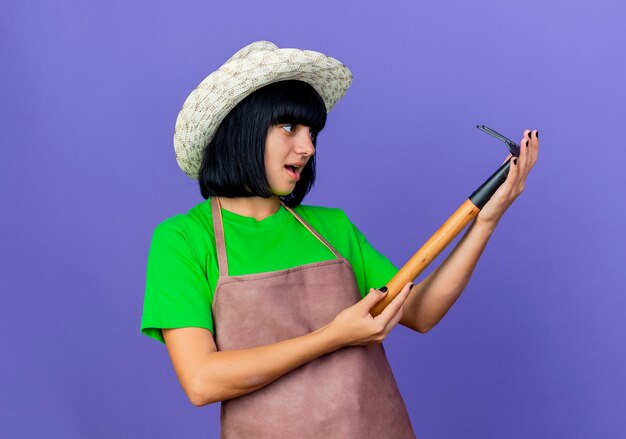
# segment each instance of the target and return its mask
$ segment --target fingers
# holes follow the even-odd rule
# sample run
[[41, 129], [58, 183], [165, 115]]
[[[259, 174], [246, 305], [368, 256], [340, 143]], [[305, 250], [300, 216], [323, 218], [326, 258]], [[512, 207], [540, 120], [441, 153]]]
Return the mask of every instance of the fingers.
[[[538, 130], [525, 130], [521, 145], [520, 159], [522, 162], [520, 168], [520, 179], [524, 180], [537, 160], [539, 144], [538, 135]], [[522, 152], [525, 158], [522, 160]]]
[[369, 313], [369, 310], [379, 301], [386, 296], [386, 287], [384, 292], [378, 289], [371, 288], [368, 294], [361, 300], [361, 304], [363, 309], [363, 314]]
[[387, 321], [391, 320], [400, 309], [408, 296], [410, 289], [414, 283], [408, 282], [399, 293], [385, 308], [375, 319], [378, 320]]
[[363, 315], [370, 314], [370, 310], [378, 302], [384, 298], [387, 294], [387, 286], [377, 289], [371, 288], [369, 293], [362, 299], [360, 303], [361, 307], [361, 311]]
[[[507, 185], [507, 191], [509, 191], [517, 181], [519, 173], [519, 165], [520, 157], [513, 157], [511, 153], [512, 160], [511, 158], [510, 164], [509, 171], [506, 179], [503, 185]], [[521, 145], [520, 149], [524, 147]], [[521, 151], [520, 154], [521, 157]]]
[[524, 130], [524, 137], [520, 141], [520, 154], [518, 158], [518, 164], [517, 162], [518, 171], [518, 175], [517, 182], [524, 178], [524, 174], [526, 169], [528, 165], [528, 146], [530, 143], [530, 136], [531, 130]]
[[537, 160], [538, 154], [539, 145], [538, 132], [539, 131], [535, 130], [531, 132], [531, 144], [529, 145], [530, 157], [530, 167], [532, 167]]
[[403, 317], [403, 310], [404, 310], [403, 306], [410, 290], [414, 284], [410, 283], [405, 286], [405, 288], [407, 293], [399, 307], [397, 311], [393, 316], [390, 321], [386, 324], [384, 329], [384, 333], [387, 334], [400, 322]]
[[401, 320], [403, 316], [403, 309], [401, 306], [399, 309], [393, 316], [389, 322], [387, 322], [383, 330], [384, 335], [385, 333], [385, 338], [390, 332]]

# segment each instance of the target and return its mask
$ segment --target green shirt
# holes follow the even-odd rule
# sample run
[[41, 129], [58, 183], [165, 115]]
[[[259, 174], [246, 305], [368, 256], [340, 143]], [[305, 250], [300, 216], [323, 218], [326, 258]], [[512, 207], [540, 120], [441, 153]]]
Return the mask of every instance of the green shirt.
[[[211, 308], [213, 292], [219, 276], [210, 201], [209, 198], [193, 207], [185, 214], [177, 214], [158, 224], [153, 233], [147, 261], [145, 294], [141, 326], [142, 333], [164, 343], [160, 328], [200, 327], [213, 331], [213, 320]], [[275, 271], [335, 258], [332, 252], [281, 205], [279, 211], [260, 221], [222, 209], [222, 215], [228, 262], [229, 276]], [[373, 288], [380, 288], [397, 273], [398, 269], [383, 255], [375, 249], [341, 209], [301, 204], [293, 209], [337, 250], [352, 266], [362, 298]]]

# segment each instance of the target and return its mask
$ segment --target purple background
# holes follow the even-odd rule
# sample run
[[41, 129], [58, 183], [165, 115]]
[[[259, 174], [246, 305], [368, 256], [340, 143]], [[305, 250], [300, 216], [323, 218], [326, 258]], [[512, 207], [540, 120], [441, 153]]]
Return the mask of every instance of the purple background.
[[[147, 254], [152, 231], [159, 222], [202, 201], [198, 188], [176, 165], [172, 140], [175, 118], [188, 93], [241, 46], [266, 38], [279, 46], [319, 50], [344, 62], [355, 74], [351, 88], [331, 113], [318, 145], [318, 182], [305, 203], [341, 207], [382, 253], [401, 266], [461, 203], [502, 163], [507, 154], [502, 144], [476, 129], [475, 124], [487, 125], [518, 141], [526, 128], [540, 130], [541, 152], [524, 191], [497, 227], [465, 292], [434, 330], [421, 335], [398, 325], [384, 344], [419, 438], [626, 438], [626, 396], [624, 182], [625, 142], [620, 128], [626, 120], [626, 8], [621, 1], [431, 2], [294, 1], [166, 2], [10, 2], [0, 17], [2, 251], [0, 255], [1, 297], [0, 430], [5, 438], [148, 438], [219, 437], [219, 404], [196, 408], [184, 396], [164, 346], [140, 334]], [[453, 248], [451, 244], [418, 280], [433, 270]]]

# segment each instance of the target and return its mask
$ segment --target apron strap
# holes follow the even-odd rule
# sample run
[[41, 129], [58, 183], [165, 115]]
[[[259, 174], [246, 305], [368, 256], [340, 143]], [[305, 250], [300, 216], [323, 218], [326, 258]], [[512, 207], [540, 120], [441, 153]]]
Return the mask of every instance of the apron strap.
[[225, 238], [224, 236], [223, 225], [221, 210], [221, 206], [218, 197], [211, 197], [212, 216], [218, 261], [219, 275], [223, 277], [228, 276], [228, 265], [226, 253]]
[[281, 204], [299, 221], [319, 240], [339, 259], [342, 259], [342, 255], [330, 245], [326, 239], [324, 238], [313, 228], [302, 218], [293, 210], [284, 204], [283, 200], [280, 200]]
[[[218, 197], [211, 197], [211, 203], [213, 223], [216, 246], [218, 261], [219, 275], [224, 277], [228, 276], [228, 265], [226, 251], [225, 237], [223, 227], [223, 223], [221, 211], [221, 205]], [[330, 245], [331, 244], [293, 210], [284, 204], [284, 203], [281, 199], [280, 201], [284, 208], [288, 211], [323, 244], [334, 254], [337, 259], [343, 259], [342, 255]]]

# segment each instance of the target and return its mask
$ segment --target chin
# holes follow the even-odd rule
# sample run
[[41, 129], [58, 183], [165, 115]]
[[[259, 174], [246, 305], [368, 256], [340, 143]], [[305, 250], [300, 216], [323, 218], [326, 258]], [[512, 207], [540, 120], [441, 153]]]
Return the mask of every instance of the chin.
[[290, 195], [293, 191], [285, 191], [281, 192], [279, 191], [275, 191], [274, 194], [278, 196], [286, 196]]
[[292, 193], [294, 188], [293, 187], [291, 188], [282, 190], [278, 189], [273, 189], [272, 191], [275, 195], [282, 196], [286, 196]]

